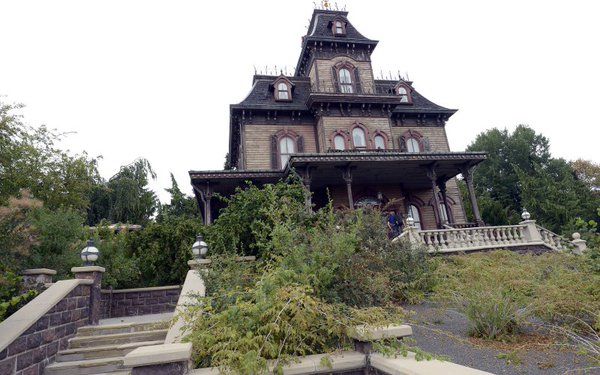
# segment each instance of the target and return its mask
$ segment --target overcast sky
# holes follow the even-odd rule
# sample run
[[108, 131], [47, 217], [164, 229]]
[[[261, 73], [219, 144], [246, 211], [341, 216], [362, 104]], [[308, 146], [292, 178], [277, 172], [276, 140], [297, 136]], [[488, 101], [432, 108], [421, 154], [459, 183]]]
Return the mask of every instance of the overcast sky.
[[[99, 172], [107, 178], [138, 157], [148, 158], [159, 176], [152, 186], [164, 200], [167, 196], [162, 189], [169, 186], [169, 172], [173, 172], [184, 191], [191, 193], [187, 170], [222, 169], [228, 146], [229, 104], [241, 102], [250, 89], [254, 66], [294, 67], [314, 7], [312, 0], [276, 1], [82, 1], [48, 1], [0, 0], [0, 93], [5, 100], [27, 104], [24, 114], [29, 125], [44, 124], [72, 134], [63, 142], [65, 147], [75, 152], [87, 151], [92, 156], [102, 155]], [[600, 1], [427, 1], [349, 1], [337, 3], [347, 7], [350, 22], [365, 36], [381, 41], [372, 56], [375, 72], [407, 72], [417, 91], [438, 104], [459, 110], [446, 125], [452, 151], [462, 151], [479, 133], [491, 127], [512, 128], [523, 122], [549, 138], [553, 154], [567, 159], [584, 158], [600, 162], [600, 94]]]

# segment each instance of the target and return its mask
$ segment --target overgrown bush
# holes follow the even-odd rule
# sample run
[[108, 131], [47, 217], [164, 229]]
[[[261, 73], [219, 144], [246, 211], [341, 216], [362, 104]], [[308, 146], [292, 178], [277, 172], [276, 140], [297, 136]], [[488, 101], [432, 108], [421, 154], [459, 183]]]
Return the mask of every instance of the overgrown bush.
[[[335, 351], [349, 346], [348, 330], [359, 324], [375, 326], [400, 323], [404, 316], [398, 302], [418, 300], [433, 287], [431, 275], [437, 262], [427, 260], [424, 250], [415, 249], [404, 243], [393, 243], [388, 240], [382, 213], [376, 210], [337, 212], [330, 206], [311, 214], [304, 207], [304, 186], [293, 181], [289, 184], [268, 185], [263, 189], [251, 186], [230, 199], [243, 213], [225, 210], [215, 224], [207, 229], [210, 247], [214, 249], [213, 239], [219, 243], [211, 268], [203, 273], [209, 297], [199, 298], [198, 306], [191, 308], [188, 322], [193, 330], [188, 339], [194, 344], [195, 359], [198, 366], [216, 366], [238, 373], [265, 373], [268, 360], [275, 360], [276, 367], [291, 360], [295, 356]], [[257, 262], [241, 263], [235, 259], [237, 254], [258, 254]], [[251, 210], [257, 210], [258, 214], [252, 215]]]
[[483, 289], [478, 286], [473, 286], [473, 289], [461, 296], [457, 302], [460, 304], [471, 325], [468, 332], [473, 336], [492, 340], [506, 337], [517, 332], [525, 315], [509, 293], [499, 288], [493, 289]]

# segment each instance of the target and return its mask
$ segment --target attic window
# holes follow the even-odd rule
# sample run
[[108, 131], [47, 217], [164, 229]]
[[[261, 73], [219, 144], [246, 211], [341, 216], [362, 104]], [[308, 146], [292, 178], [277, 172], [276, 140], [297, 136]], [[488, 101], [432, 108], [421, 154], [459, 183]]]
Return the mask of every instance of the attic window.
[[332, 26], [333, 34], [336, 36], [342, 36], [346, 34], [345, 24], [341, 20], [337, 20], [335, 21], [334, 21]]
[[275, 89], [275, 99], [278, 101], [290, 101], [291, 99], [291, 93], [290, 86], [285, 82], [280, 82], [276, 84]]
[[400, 98], [400, 102], [403, 103], [410, 103], [412, 102], [410, 94], [410, 90], [403, 84], [399, 84], [396, 88], [396, 93]]

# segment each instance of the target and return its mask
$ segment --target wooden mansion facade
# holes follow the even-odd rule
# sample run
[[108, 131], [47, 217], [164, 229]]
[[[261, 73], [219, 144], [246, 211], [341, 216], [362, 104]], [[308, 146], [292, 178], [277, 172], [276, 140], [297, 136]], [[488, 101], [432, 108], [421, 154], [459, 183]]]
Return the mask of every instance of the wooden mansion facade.
[[325, 205], [330, 195], [336, 208], [352, 208], [364, 205], [387, 205], [414, 218], [417, 226], [423, 229], [466, 224], [466, 215], [455, 177], [461, 173], [466, 180], [474, 215], [478, 224], [482, 224], [472, 186], [472, 168], [487, 157], [481, 152], [450, 152], [444, 124], [457, 111], [442, 107], [428, 100], [413, 88], [412, 82], [401, 80], [375, 80], [371, 63], [371, 55], [378, 42], [365, 37], [349, 22], [346, 11], [317, 10], [313, 13], [307, 33], [302, 40], [302, 48], [294, 76], [254, 75], [250, 94], [240, 103], [230, 106], [229, 170], [219, 171], [189, 171], [191, 181], [206, 223], [210, 224], [221, 208], [221, 203], [212, 197], [215, 192], [227, 195], [249, 180], [257, 184], [276, 182], [295, 170], [313, 194], [309, 203], [319, 207]]

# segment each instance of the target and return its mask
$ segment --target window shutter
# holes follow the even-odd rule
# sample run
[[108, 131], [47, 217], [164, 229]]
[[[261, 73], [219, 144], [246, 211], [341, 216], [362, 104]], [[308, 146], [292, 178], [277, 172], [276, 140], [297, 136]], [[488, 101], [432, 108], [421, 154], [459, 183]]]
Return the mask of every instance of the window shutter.
[[431, 151], [430, 142], [429, 143], [429, 138], [426, 137], [422, 139], [422, 143], [423, 149], [424, 152], [428, 152]]
[[362, 89], [361, 85], [360, 80], [358, 69], [355, 68], [354, 71], [355, 89], [356, 93], [362, 93]]
[[399, 136], [399, 147], [401, 152], [407, 152], [407, 149], [405, 139], [402, 135], [400, 138]]
[[278, 137], [274, 134], [271, 138], [271, 165], [272, 169], [278, 169], [278, 152], [277, 147]]
[[334, 67], [332, 67], [332, 80], [333, 88], [332, 92], [335, 93], [336, 93], [340, 92], [338, 80], [338, 72], [336, 68]]
[[304, 153], [304, 140], [303, 136], [298, 136], [297, 141], [297, 152], [300, 153]]

